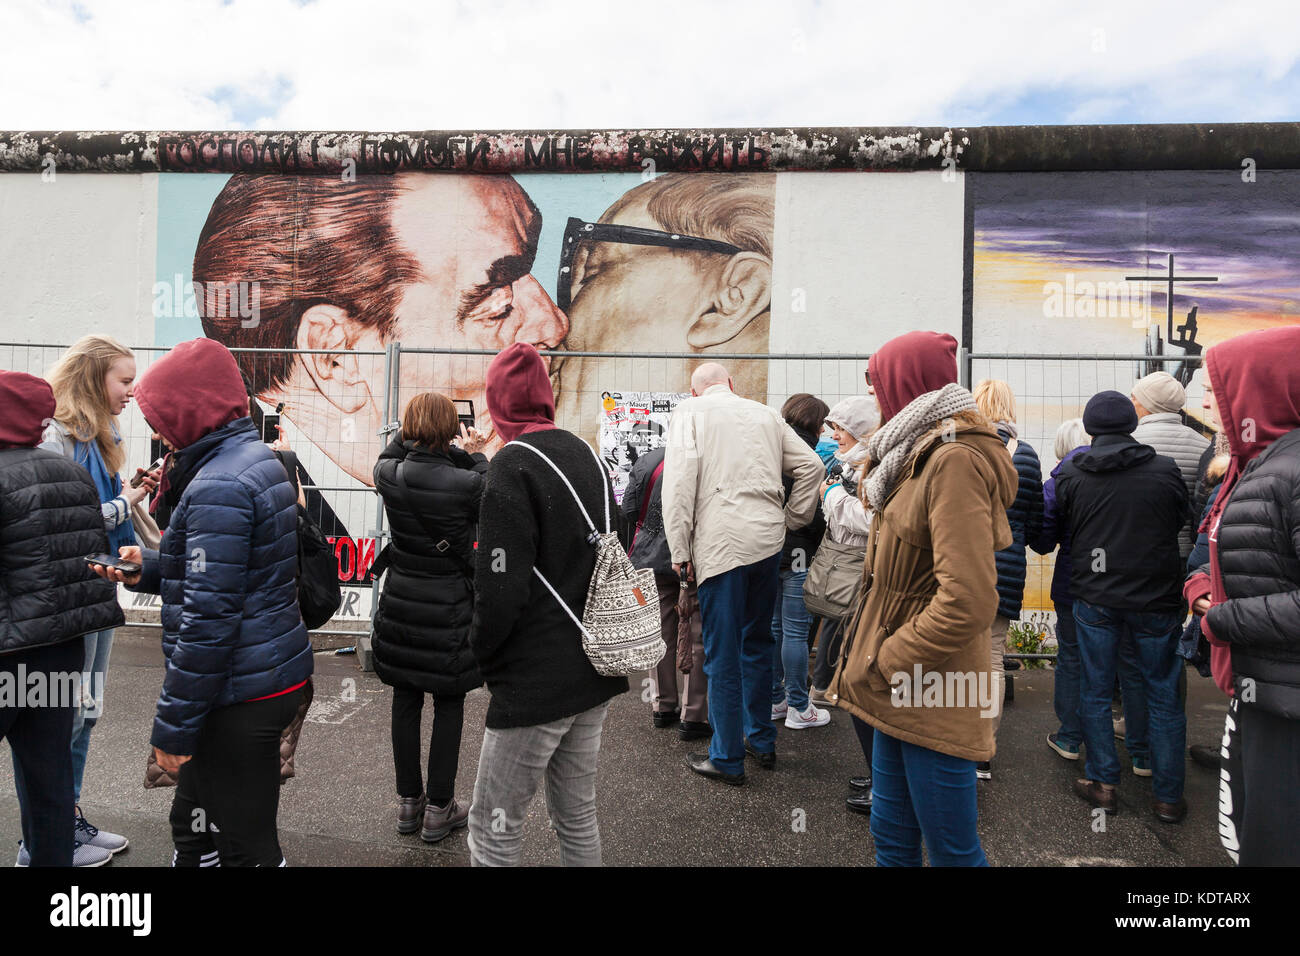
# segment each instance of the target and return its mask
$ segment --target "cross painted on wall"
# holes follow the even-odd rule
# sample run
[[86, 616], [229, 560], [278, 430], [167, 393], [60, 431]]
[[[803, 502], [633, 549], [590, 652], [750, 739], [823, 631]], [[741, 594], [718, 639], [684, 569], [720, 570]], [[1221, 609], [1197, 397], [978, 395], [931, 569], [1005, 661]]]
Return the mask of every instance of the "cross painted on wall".
[[1168, 271], [1166, 275], [1126, 276], [1124, 281], [1163, 282], [1167, 284], [1167, 319], [1166, 340], [1169, 345], [1176, 345], [1184, 347], [1195, 344], [1195, 307], [1189, 315], [1188, 323], [1178, 328], [1179, 337], [1175, 340], [1173, 318], [1174, 284], [1178, 282], [1217, 282], [1219, 277], [1197, 276], [1177, 276], [1174, 272], [1174, 253], [1168, 253]]

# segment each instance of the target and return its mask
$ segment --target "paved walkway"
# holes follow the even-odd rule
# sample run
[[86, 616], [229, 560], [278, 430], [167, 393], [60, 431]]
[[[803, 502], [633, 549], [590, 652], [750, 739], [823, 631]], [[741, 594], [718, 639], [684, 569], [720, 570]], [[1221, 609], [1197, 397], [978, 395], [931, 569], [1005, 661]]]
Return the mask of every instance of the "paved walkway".
[[[607, 865], [863, 866], [873, 861], [868, 819], [845, 811], [846, 778], [864, 772], [860, 751], [846, 714], [833, 710], [831, 726], [807, 731], [779, 730], [777, 771], [768, 773], [749, 766], [747, 785], [736, 789], [699, 778], [684, 767], [684, 754], [700, 745], [680, 743], [675, 732], [654, 730], [636, 680], [633, 691], [613, 701], [604, 734], [598, 790], [604, 855]], [[1187, 762], [1187, 795], [1191, 811], [1182, 826], [1160, 825], [1149, 812], [1150, 780], [1132, 777], [1122, 748], [1121, 810], [1101, 833], [1093, 832], [1090, 810], [1069, 788], [1083, 765], [1064, 762], [1045, 746], [1044, 736], [1053, 730], [1050, 670], [1017, 673], [1014, 700], [1003, 717], [993, 781], [980, 784], [980, 832], [988, 859], [995, 866], [1056, 865], [1229, 865], [1217, 837], [1217, 776]], [[389, 738], [389, 690], [372, 674], [361, 674], [353, 657], [317, 654], [316, 700], [300, 745], [297, 777], [284, 786], [279, 819], [282, 843], [290, 865], [338, 866], [361, 865], [401, 866], [466, 865], [468, 856], [463, 830], [434, 847], [394, 832], [395, 800]], [[129, 836], [133, 845], [112, 866], [168, 866], [172, 852], [167, 820], [171, 791], [142, 789], [152, 715], [163, 674], [157, 631], [129, 628], [118, 631], [108, 681], [106, 713], [93, 734], [82, 805], [92, 823]], [[1210, 681], [1189, 675], [1189, 742], [1216, 743], [1222, 732], [1224, 702]], [[467, 697], [458, 794], [468, 802], [477, 764], [488, 694], [481, 689]], [[0, 744], [0, 853], [13, 853], [21, 833], [7, 744]], [[558, 865], [558, 848], [548, 826], [540, 792], [526, 823], [526, 864]]]

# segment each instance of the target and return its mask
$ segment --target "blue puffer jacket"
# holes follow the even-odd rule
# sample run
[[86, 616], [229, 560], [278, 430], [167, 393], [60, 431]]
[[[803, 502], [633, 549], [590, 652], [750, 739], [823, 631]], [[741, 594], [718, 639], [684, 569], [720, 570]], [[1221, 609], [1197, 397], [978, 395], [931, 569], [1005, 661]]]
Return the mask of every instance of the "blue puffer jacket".
[[[1020, 617], [1027, 570], [1026, 544], [1038, 538], [1041, 531], [1043, 515], [1043, 498], [1040, 461], [1035, 450], [1026, 441], [1019, 441], [1011, 460], [1018, 474], [1018, 487], [1015, 501], [1006, 512], [1013, 536], [1013, 545], [995, 553], [999, 602], [997, 615], [1015, 620]], [[1011, 433], [1000, 427], [997, 433], [1004, 443], [1010, 443]]]
[[176, 503], [158, 552], [143, 551], [143, 574], [135, 590], [161, 594], [166, 673], [150, 741], [169, 754], [192, 755], [207, 713], [215, 708], [277, 694], [304, 682], [313, 672], [312, 648], [297, 605], [297, 519], [295, 491], [282, 466], [246, 416], [227, 423], [176, 453], [167, 476]]

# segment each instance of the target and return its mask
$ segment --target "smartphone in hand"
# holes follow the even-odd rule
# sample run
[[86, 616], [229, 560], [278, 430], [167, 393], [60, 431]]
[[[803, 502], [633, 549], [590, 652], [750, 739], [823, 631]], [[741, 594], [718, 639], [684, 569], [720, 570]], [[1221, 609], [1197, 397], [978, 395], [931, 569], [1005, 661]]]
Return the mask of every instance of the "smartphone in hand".
[[128, 483], [130, 487], [134, 488], [139, 487], [147, 474], [151, 474], [163, 466], [166, 456], [157, 458], [143, 473], [138, 473], [130, 479]]
[[105, 554], [92, 554], [84, 557], [87, 563], [117, 570], [126, 575], [138, 574], [142, 571], [141, 565]]

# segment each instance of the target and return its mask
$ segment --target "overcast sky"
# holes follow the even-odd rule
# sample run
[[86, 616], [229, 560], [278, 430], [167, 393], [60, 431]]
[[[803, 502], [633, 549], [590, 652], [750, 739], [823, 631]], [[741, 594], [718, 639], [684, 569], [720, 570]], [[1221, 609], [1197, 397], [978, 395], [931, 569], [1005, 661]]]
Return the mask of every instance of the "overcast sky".
[[85, 0], [81, 3], [5, 0], [0, 10], [0, 129], [342, 129], [373, 130], [1044, 124], [1296, 120], [1300, 111], [1300, 6], [1292, 2], [1229, 3], [1194, 0], [1176, 3], [961, 2], [629, 0], [586, 2], [331, 0]]

